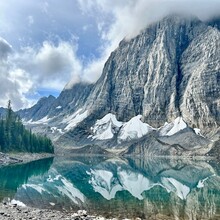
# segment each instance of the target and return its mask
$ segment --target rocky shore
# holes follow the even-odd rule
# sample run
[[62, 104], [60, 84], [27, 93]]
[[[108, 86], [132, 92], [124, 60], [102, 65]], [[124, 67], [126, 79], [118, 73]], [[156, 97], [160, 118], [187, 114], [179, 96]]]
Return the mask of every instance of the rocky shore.
[[[143, 219], [138, 217], [130, 218], [106, 218], [102, 216], [98, 215], [91, 215], [86, 212], [88, 211], [83, 210], [79, 210], [76, 212], [69, 212], [53, 210], [42, 209], [38, 209], [30, 207], [25, 206], [16, 201], [9, 203], [6, 202], [0, 203], [0, 219], [3, 220], [117, 220], [121, 219], [124, 220], [139, 220]], [[157, 214], [149, 216], [148, 220], [175, 220], [174, 216], [169, 216], [158, 213]], [[147, 218], [142, 218], [145, 219]]]
[[3, 220], [30, 220], [28, 219], [37, 220], [65, 220], [74, 220], [72, 219], [79, 220], [91, 220], [89, 219], [105, 220], [106, 218], [99, 216], [94, 216], [88, 215], [86, 211], [84, 210], [78, 210], [80, 211], [74, 213], [66, 212], [62, 212], [54, 210], [42, 210], [28, 207], [24, 206], [19, 206], [15, 203], [9, 203], [3, 202], [5, 203], [0, 203], [0, 219]]
[[11, 153], [7, 154], [0, 152], [0, 167], [2, 166], [6, 166], [12, 164], [21, 163], [25, 163], [40, 159], [52, 157], [54, 156], [53, 154], [43, 153]]
[[10, 156], [7, 154], [1, 153], [0, 151], [0, 166], [12, 164], [22, 162], [24, 161], [15, 157]]
[[[39, 209], [28, 207], [18, 203], [15, 202], [7, 203], [6, 202], [0, 203], [0, 219], [3, 220], [120, 220], [118, 219], [127, 220], [141, 220], [142, 218], [137, 217], [129, 218], [106, 218], [102, 216], [96, 215], [91, 215], [86, 212], [88, 211], [83, 210], [79, 210], [76, 212], [67, 212], [54, 210], [40, 209]], [[157, 214], [149, 216], [148, 218], [143, 218], [143, 219], [154, 220], [172, 220], [177, 219], [173, 216], [168, 216], [163, 214], [157, 213]]]

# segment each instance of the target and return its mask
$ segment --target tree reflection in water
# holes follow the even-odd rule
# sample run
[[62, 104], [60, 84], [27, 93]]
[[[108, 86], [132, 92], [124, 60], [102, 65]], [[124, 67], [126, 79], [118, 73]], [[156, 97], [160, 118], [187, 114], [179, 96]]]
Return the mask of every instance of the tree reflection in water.
[[[183, 159], [149, 158], [127, 158], [81, 157], [64, 158], [60, 157], [55, 158], [52, 167], [48, 163], [47, 168], [42, 164], [42, 173], [33, 173], [25, 176], [33, 175], [28, 180], [24, 176], [22, 181], [15, 181], [18, 188], [14, 198], [21, 201], [25, 204], [40, 208], [61, 209], [70, 210], [86, 209], [92, 214], [100, 214], [106, 217], [130, 218], [137, 217], [148, 219], [207, 219], [218, 218], [220, 213], [220, 188], [219, 165], [214, 161], [208, 162]], [[4, 184], [5, 188], [11, 188]], [[44, 170], [45, 167], [46, 173], [42, 174]]]

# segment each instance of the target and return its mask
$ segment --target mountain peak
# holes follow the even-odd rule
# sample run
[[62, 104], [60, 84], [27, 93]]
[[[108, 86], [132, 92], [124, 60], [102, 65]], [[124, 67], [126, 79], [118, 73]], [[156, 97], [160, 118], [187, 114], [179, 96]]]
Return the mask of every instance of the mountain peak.
[[217, 16], [217, 15], [213, 17], [207, 21], [207, 24], [218, 29], [219, 31], [220, 29], [220, 15]]
[[[89, 143], [89, 141], [106, 141], [113, 137], [115, 144], [120, 136], [123, 140], [139, 138], [144, 135], [148, 135], [148, 131], [156, 132], [153, 128], [161, 127], [167, 121], [172, 121], [177, 118], [174, 122], [165, 127], [160, 133], [165, 133], [169, 139], [178, 131], [188, 135], [186, 126], [199, 128], [203, 132], [214, 133], [219, 127], [220, 122], [219, 95], [220, 87], [219, 78], [220, 69], [219, 30], [193, 16], [187, 16], [179, 14], [170, 14], [161, 20], [149, 26], [139, 35], [127, 41], [123, 40], [106, 62], [101, 76], [95, 84], [88, 84], [80, 82], [76, 83], [69, 88], [64, 89], [54, 103], [47, 106], [41, 113], [47, 110], [55, 126], [62, 124], [59, 130], [66, 126], [62, 121], [63, 117], [70, 117], [76, 114], [79, 110], [85, 118], [69, 129], [60, 137], [59, 142], [66, 141], [72, 145], [74, 140], [76, 145], [82, 143]], [[190, 130], [193, 139], [195, 133]], [[38, 115], [40, 109], [35, 109]]]
[[38, 102], [45, 102], [47, 100], [54, 100], [57, 98], [52, 95], [48, 95], [50, 96], [45, 96], [40, 98]]

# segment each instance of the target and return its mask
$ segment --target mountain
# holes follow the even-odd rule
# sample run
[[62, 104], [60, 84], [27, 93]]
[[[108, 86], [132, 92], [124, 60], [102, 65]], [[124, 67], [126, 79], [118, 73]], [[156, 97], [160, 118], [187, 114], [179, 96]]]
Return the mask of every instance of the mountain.
[[87, 97], [93, 85], [92, 84], [84, 83], [77, 83], [72, 86], [72, 88], [70, 88], [66, 87], [57, 98], [51, 95], [50, 96], [41, 98], [34, 106], [28, 109], [19, 110], [17, 113], [24, 119], [27, 121], [32, 119], [32, 121], [37, 121], [45, 117], [50, 118], [54, 117], [55, 116], [62, 115], [70, 113], [74, 113], [77, 110], [84, 104]]
[[51, 117], [58, 116], [56, 115], [63, 114], [73, 113], [77, 110], [82, 106], [83, 106], [93, 86], [92, 84], [84, 83], [83, 82], [75, 84], [71, 87], [70, 88], [66, 86], [59, 96], [58, 97], [54, 102], [51, 107], [48, 113], [48, 116]]
[[130, 145], [126, 150], [121, 153], [121, 155], [126, 156], [133, 155], [140, 156], [155, 156], [153, 155], [161, 156], [165, 155], [172, 156], [193, 156], [204, 155], [208, 153], [212, 149], [213, 149], [217, 142], [214, 144], [207, 139], [193, 132], [190, 128], [185, 128], [187, 129], [182, 130], [171, 136], [161, 136], [157, 137], [157, 136], [151, 134], [146, 136], [140, 140], [138, 140]]
[[[207, 26], [196, 18], [186, 19], [182, 17], [174, 15], [165, 18], [161, 21], [149, 27], [136, 37], [128, 41], [122, 41], [119, 46], [111, 55], [105, 65], [102, 75], [95, 85], [88, 99], [86, 106], [101, 116], [111, 112], [115, 113], [120, 121], [127, 120], [139, 114], [143, 115], [145, 121], [153, 126], [161, 126], [164, 122], [181, 115], [189, 121], [192, 126], [201, 127], [207, 127], [207, 122], [212, 127], [217, 127], [216, 121], [219, 122], [219, 101], [217, 95], [219, 92], [219, 85], [218, 81], [219, 75], [219, 39], [220, 35], [219, 31], [214, 28]], [[212, 95], [213, 103], [209, 100]], [[210, 85], [208, 88], [204, 84]]]
[[21, 117], [26, 119], [28, 122], [28, 120], [35, 121], [43, 118], [46, 117], [51, 106], [51, 104], [57, 99], [53, 96], [51, 95], [48, 97], [44, 97], [39, 100], [35, 105], [28, 109], [20, 110], [17, 112]]
[[[105, 64], [102, 74], [96, 83], [92, 84], [80, 83], [65, 88], [57, 99], [53, 99], [49, 105], [37, 103], [33, 108], [40, 105], [44, 110], [41, 118], [37, 111], [35, 115], [31, 109], [24, 110], [19, 114], [27, 121], [32, 119], [32, 123], [37, 120], [38, 126], [44, 124], [49, 134], [55, 134], [57, 145], [82, 146], [93, 143], [105, 148], [112, 147], [128, 147], [151, 132], [155, 140], [166, 145], [173, 145], [178, 144], [182, 136], [173, 138], [175, 133], [185, 128], [189, 128], [185, 137], [189, 141], [200, 139], [198, 148], [203, 147], [208, 144], [211, 149], [210, 142], [206, 137], [219, 140], [220, 106], [220, 33], [218, 27], [219, 18], [215, 18], [211, 21], [204, 22], [195, 17], [186, 17], [176, 14], [172, 14], [155, 23], [151, 24], [136, 37], [122, 40], [116, 50], [112, 52]], [[169, 132], [162, 135], [171, 137], [161, 139], [161, 127]], [[177, 120], [179, 125], [173, 128]], [[165, 122], [169, 122], [168, 126], [163, 126]], [[201, 133], [206, 136], [201, 138]], [[46, 121], [42, 120], [46, 116]]]
[[220, 16], [214, 16], [214, 17], [210, 19], [207, 23], [209, 25], [218, 29], [219, 31], [220, 29]]

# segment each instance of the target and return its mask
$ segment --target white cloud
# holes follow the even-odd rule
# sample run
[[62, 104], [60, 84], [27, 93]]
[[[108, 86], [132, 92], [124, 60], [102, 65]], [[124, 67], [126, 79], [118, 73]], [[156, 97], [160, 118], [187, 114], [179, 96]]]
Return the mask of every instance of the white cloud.
[[40, 88], [49, 89], [62, 90], [65, 84], [73, 77], [79, 76], [82, 72], [82, 66], [80, 60], [76, 57], [77, 45], [72, 45], [68, 42], [60, 41], [57, 46], [50, 42], [46, 41], [40, 48], [35, 48], [27, 47], [23, 48], [22, 52], [16, 54], [13, 58], [13, 62], [30, 74], [30, 78], [35, 82], [36, 87]]
[[64, 89], [67, 90], [72, 88], [74, 84], [78, 83], [82, 81], [82, 77], [81, 79], [80, 75], [75, 75], [73, 76], [72, 76], [69, 82], [65, 85]]
[[14, 109], [18, 109], [23, 107], [25, 106], [26, 107], [30, 106], [31, 102], [31, 100], [27, 99], [25, 95], [28, 92], [33, 88], [33, 83], [29, 78], [28, 74], [23, 70], [10, 68], [8, 62], [7, 64], [6, 62], [1, 64], [0, 71], [1, 86], [0, 89], [0, 106], [6, 106], [9, 99], [12, 101]]
[[187, 0], [119, 0], [92, 0], [94, 1], [86, 0], [78, 0], [80, 7], [84, 14], [89, 14], [95, 18], [97, 22], [97, 28], [105, 44], [100, 47], [102, 51], [100, 58], [91, 62], [84, 71], [85, 78], [91, 81], [97, 80], [101, 73], [105, 62], [113, 50], [115, 50], [121, 40], [125, 38], [129, 39], [135, 36], [149, 24], [158, 20], [170, 13], [178, 13], [191, 14], [197, 16], [201, 19], [206, 19], [214, 15], [219, 14], [220, 2], [219, 0], [193, 0], [195, 1]]
[[[13, 49], [9, 43], [0, 37], [0, 77], [1, 81], [0, 94], [0, 105], [5, 105], [8, 99], [11, 99], [16, 109], [30, 105], [30, 97], [41, 89], [61, 91], [68, 81], [67, 88], [82, 80], [93, 82], [97, 80], [101, 74], [105, 63], [111, 53], [118, 45], [123, 38], [130, 38], [136, 35], [149, 24], [161, 18], [171, 12], [178, 12], [195, 14], [202, 19], [206, 19], [212, 15], [219, 13], [220, 4], [220, 0], [128, 0], [78, 0], [78, 5], [73, 1], [70, 0], [65, 3], [61, 1], [42, 0], [38, 1], [31, 0], [29, 1], [22, 0], [18, 3], [12, 0], [0, 2], [0, 15], [1, 35], [6, 37], [14, 46], [20, 38], [27, 46], [20, 48], [20, 45]], [[97, 41], [98, 53], [93, 52], [94, 47], [87, 48], [87, 44], [94, 45]], [[71, 42], [73, 34], [82, 38], [72, 41], [80, 43], [78, 44]], [[54, 35], [60, 37], [60, 40], [52, 39]], [[80, 5], [81, 13], [76, 7]], [[91, 51], [95, 54], [91, 59]], [[78, 54], [86, 60], [82, 61]], [[14, 7], [10, 8], [13, 2]]]
[[220, 1], [218, 0], [151, 0], [111, 0], [113, 1], [105, 0], [78, 0], [81, 10], [85, 13], [90, 13], [95, 17], [98, 22], [100, 32], [103, 32], [102, 28], [106, 26], [105, 21], [107, 20], [103, 20], [103, 15], [109, 15], [113, 21], [107, 30], [102, 33], [104, 38], [112, 41], [116, 39], [117, 42], [125, 37], [132, 37], [136, 35], [144, 28], [149, 24], [158, 20], [170, 13], [178, 13], [191, 14], [197, 16], [203, 20], [208, 18], [214, 15], [219, 15]]
[[106, 55], [105, 57], [104, 55], [102, 58], [91, 61], [89, 63], [83, 70], [82, 76], [82, 80], [84, 80], [88, 82], [93, 82], [97, 81], [97, 80], [100, 76], [102, 72], [102, 70], [107, 59]]
[[32, 82], [30, 81], [28, 76], [25, 72], [25, 71], [18, 69], [14, 69], [14, 65], [10, 61], [10, 56], [13, 56], [13, 52], [12, 47], [5, 39], [1, 38], [0, 39], [0, 77], [1, 81], [0, 92], [0, 106], [6, 106], [9, 99], [11, 99], [16, 109], [28, 105], [29, 101], [25, 98], [24, 94], [28, 91], [29, 91], [32, 86]]
[[44, 42], [43, 46], [42, 46], [38, 52], [35, 57], [35, 61], [36, 69], [38, 66], [40, 73], [41, 71], [42, 78], [46, 78], [46, 79], [52, 75], [56, 77], [60, 77], [61, 74], [67, 75], [66, 78], [69, 78], [70, 74], [74, 76], [80, 74], [81, 72], [81, 65], [79, 60], [77, 59], [76, 54], [76, 48], [70, 45], [69, 43], [65, 42], [60, 42], [58, 46], [54, 46], [54, 45], [48, 42]]
[[72, 84], [73, 84], [81, 80], [82, 70], [82, 64], [76, 55], [77, 47], [76, 45], [72, 45], [68, 42], [64, 42], [62, 41], [55, 45], [49, 42], [44, 42], [42, 46], [38, 48], [26, 47], [20, 51], [11, 53], [12, 50], [10, 44], [5, 40], [1, 38], [0, 41], [0, 56], [2, 57], [1, 61], [0, 76], [1, 81], [0, 94], [0, 106], [4, 106], [10, 98], [16, 109], [27, 107], [35, 101], [27, 97], [34, 95], [38, 90], [55, 90], [59, 91], [63, 89], [66, 83], [72, 78]]

